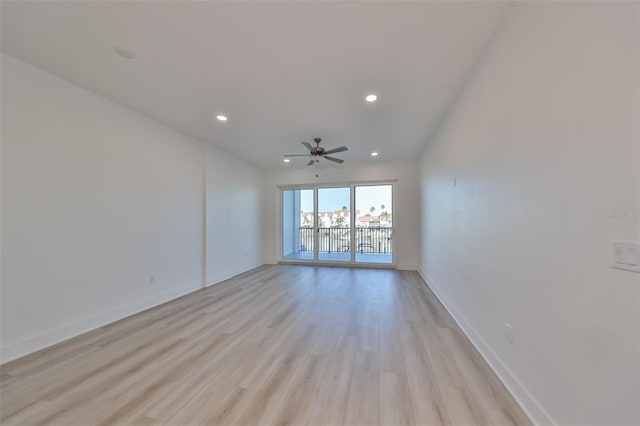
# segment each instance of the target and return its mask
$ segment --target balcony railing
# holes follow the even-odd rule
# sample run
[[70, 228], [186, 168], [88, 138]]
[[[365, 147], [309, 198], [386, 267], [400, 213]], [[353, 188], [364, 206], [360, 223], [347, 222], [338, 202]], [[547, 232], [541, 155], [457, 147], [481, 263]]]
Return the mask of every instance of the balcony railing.
[[[356, 227], [355, 238], [355, 250], [359, 253], [367, 253], [392, 254], [392, 227]], [[351, 241], [350, 228], [346, 227], [322, 227], [318, 229], [318, 251], [327, 253], [338, 252], [349, 252], [351, 248]], [[300, 227], [300, 252], [313, 252], [314, 236], [314, 228], [308, 227]]]

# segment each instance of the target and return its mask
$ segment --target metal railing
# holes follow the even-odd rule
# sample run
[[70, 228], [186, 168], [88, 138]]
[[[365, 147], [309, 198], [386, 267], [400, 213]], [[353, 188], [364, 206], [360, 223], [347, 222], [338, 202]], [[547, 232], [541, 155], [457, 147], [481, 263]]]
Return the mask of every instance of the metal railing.
[[[355, 250], [360, 253], [373, 253], [388, 254], [392, 253], [392, 227], [356, 227], [355, 238]], [[322, 227], [318, 229], [318, 251], [326, 253], [337, 252], [349, 252], [351, 248], [351, 239], [350, 228], [346, 227]], [[313, 251], [314, 237], [314, 228], [310, 227], [300, 227], [300, 251], [305, 252], [309, 252]]]

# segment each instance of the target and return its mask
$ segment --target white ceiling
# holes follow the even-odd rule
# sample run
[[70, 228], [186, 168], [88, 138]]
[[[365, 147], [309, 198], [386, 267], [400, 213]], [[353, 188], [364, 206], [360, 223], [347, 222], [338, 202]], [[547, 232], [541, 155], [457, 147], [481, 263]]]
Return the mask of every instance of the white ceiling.
[[[419, 153], [509, 6], [505, 3], [485, 2], [119, 2], [2, 2], [2, 50], [200, 139], [211, 142], [263, 168], [290, 167], [307, 163], [304, 157], [287, 165], [282, 164], [283, 153], [305, 153], [300, 141], [320, 136], [326, 149], [346, 144], [350, 150], [337, 156], [349, 161], [377, 161], [412, 157]], [[115, 55], [113, 45], [121, 45], [137, 54], [133, 61]], [[377, 104], [364, 104], [364, 96], [372, 92], [380, 95]], [[229, 121], [223, 124], [214, 119], [219, 112], [228, 115]], [[368, 156], [373, 149], [381, 154], [374, 160]]]

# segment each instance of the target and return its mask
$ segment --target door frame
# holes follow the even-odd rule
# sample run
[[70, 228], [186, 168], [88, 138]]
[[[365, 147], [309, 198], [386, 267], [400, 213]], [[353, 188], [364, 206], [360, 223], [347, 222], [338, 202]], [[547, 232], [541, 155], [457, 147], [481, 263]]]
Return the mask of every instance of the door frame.
[[[388, 185], [392, 187], [391, 195], [392, 199], [391, 212], [392, 218], [397, 216], [397, 207], [395, 201], [395, 184], [398, 180], [383, 180], [381, 181], [361, 181], [302, 184], [295, 184], [277, 185], [277, 200], [276, 213], [277, 217], [276, 236], [276, 248], [278, 255], [278, 263], [287, 264], [302, 264], [306, 265], [360, 267], [397, 269], [395, 219], [392, 223], [391, 231], [392, 239], [391, 243], [392, 251], [391, 263], [355, 262], [356, 226], [355, 202], [356, 202], [355, 188], [362, 186], [377, 186]], [[318, 210], [318, 189], [325, 188], [350, 188], [350, 261], [318, 261], [319, 238]], [[290, 190], [308, 190], [313, 189], [314, 209], [314, 251], [312, 260], [298, 259], [283, 259], [283, 204], [283, 191]]]

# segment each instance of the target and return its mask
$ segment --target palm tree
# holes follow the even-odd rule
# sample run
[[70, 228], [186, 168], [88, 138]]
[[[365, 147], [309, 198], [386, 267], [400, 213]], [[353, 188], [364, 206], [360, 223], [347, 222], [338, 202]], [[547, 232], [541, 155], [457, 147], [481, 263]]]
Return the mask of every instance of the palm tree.
[[376, 209], [373, 205], [370, 209], [371, 214], [373, 214], [375, 211]]
[[347, 206], [345, 205], [343, 205], [342, 208], [342, 217], [345, 218], [349, 216], [349, 210]]
[[382, 213], [381, 211], [380, 218], [382, 220], [388, 220], [390, 215], [389, 214], [387, 211], [383, 211]]
[[385, 206], [383, 203], [380, 207], [380, 209], [382, 212], [385, 208]]
[[345, 217], [341, 216], [340, 216], [336, 219], [335, 223], [340, 227], [344, 224], [345, 220]]

